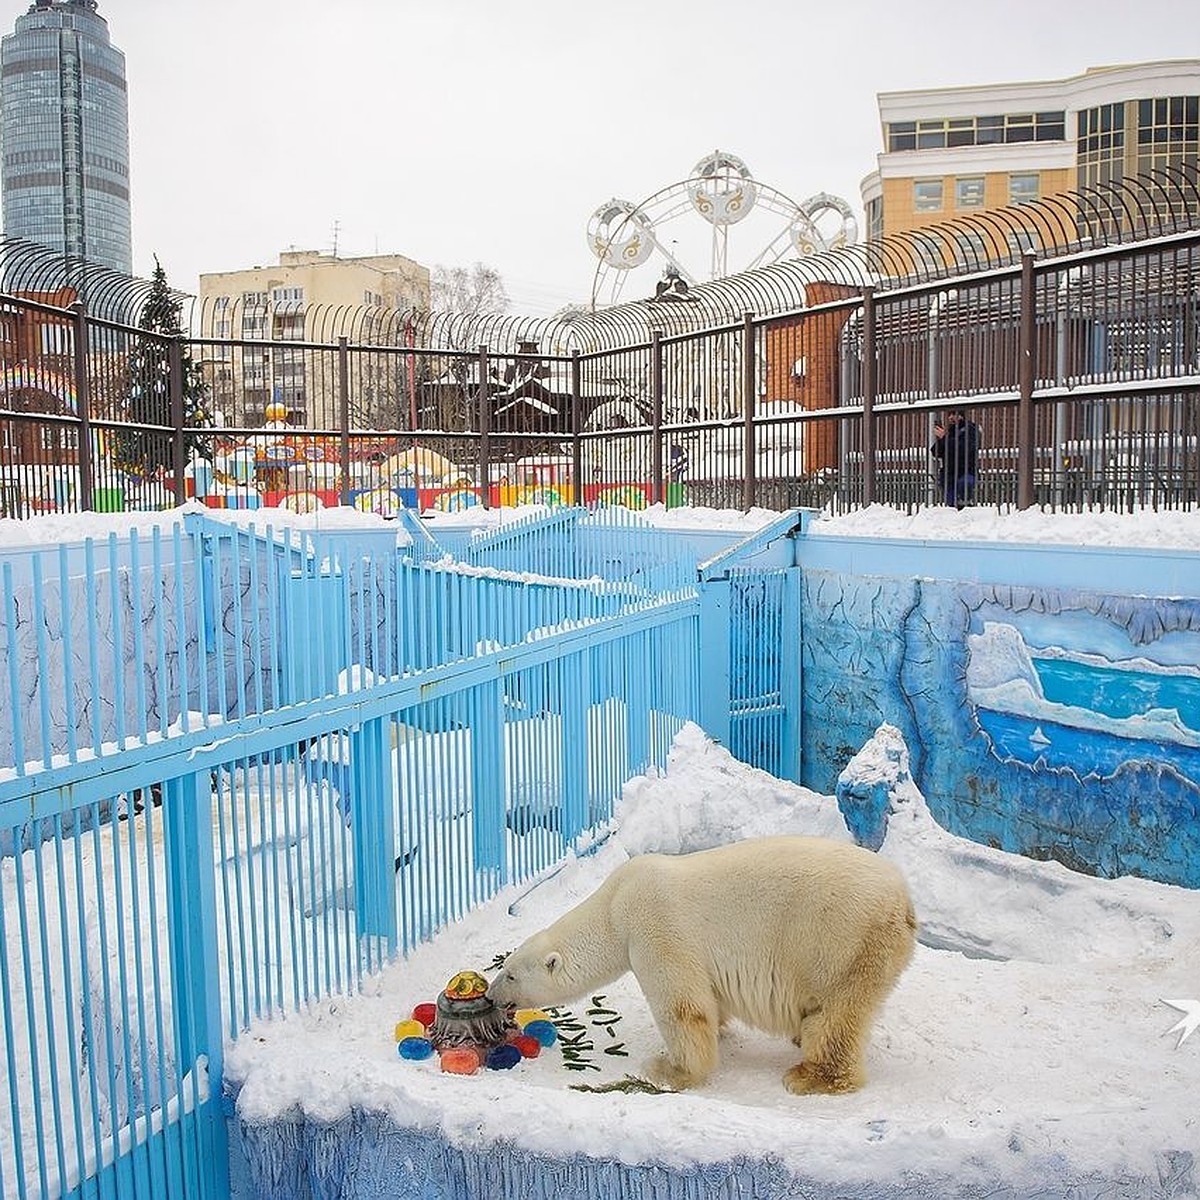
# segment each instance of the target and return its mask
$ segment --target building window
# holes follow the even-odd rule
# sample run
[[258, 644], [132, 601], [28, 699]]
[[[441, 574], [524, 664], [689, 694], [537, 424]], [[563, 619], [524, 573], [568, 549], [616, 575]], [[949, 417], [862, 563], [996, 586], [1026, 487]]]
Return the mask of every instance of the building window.
[[1019, 143], [1033, 141], [1035, 132], [1033, 114], [1020, 114], [1006, 116], [1005, 127], [1005, 143]]
[[1173, 142], [1197, 140], [1200, 121], [1200, 97], [1178, 96], [1138, 101], [1138, 146], [1150, 144], [1157, 145]]
[[303, 340], [305, 329], [305, 319], [303, 314], [294, 312], [295, 302], [288, 302], [283, 315], [275, 317], [272, 337], [283, 340]]
[[966, 147], [978, 145], [1013, 144], [1034, 141], [1065, 141], [1065, 110], [1033, 113], [997, 114], [958, 118], [933, 117], [913, 121], [888, 123], [885, 142], [889, 152], [900, 151]]
[[1118, 102], [1080, 111], [1078, 118], [1077, 152], [1081, 155], [1100, 152], [1110, 153], [1123, 147], [1124, 139], [1124, 103]]
[[1066, 139], [1065, 111], [1059, 110], [1034, 114], [1034, 124], [1035, 140], [1040, 141], [1062, 141]]
[[889, 152], [912, 150], [916, 149], [916, 122], [896, 122], [888, 124], [887, 145]]
[[876, 197], [866, 202], [867, 241], [871, 242], [880, 240], [883, 235], [883, 204], [882, 197]]
[[1035, 202], [1040, 199], [1040, 176], [1036, 173], [1024, 173], [1022, 174], [1010, 174], [1009, 179], [1009, 203], [1015, 205]]
[[948, 123], [946, 144], [950, 147], [972, 146], [975, 141], [975, 120], [971, 117], [961, 119], [950, 119]]
[[943, 210], [943, 182], [940, 178], [931, 180], [914, 180], [914, 210], [918, 212], [930, 212]]
[[244, 292], [242, 295], [242, 303], [245, 308], [258, 308], [265, 307], [267, 302], [267, 294], [264, 292]]
[[1004, 118], [998, 115], [993, 116], [981, 116], [976, 118], [976, 133], [975, 144], [983, 145], [1000, 144], [1004, 143]]
[[1098, 186], [1122, 180], [1124, 173], [1125, 139], [1125, 106], [1123, 101], [1080, 111], [1078, 115], [1077, 146], [1077, 173], [1079, 186], [1085, 188]]
[[1144, 172], [1196, 163], [1200, 150], [1200, 96], [1177, 96], [1138, 101], [1137, 138], [1138, 171]]
[[984, 177], [965, 177], [956, 179], [955, 184], [955, 206], [960, 209], [969, 208], [979, 208], [984, 206]]
[[945, 147], [947, 134], [945, 119], [917, 121], [917, 149], [932, 149]]

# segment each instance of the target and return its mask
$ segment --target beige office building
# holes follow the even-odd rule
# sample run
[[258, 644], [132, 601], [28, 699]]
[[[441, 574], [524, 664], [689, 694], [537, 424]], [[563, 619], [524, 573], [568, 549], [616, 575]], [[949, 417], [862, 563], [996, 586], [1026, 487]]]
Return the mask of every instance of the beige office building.
[[1027, 202], [1197, 162], [1200, 118], [1200, 58], [1092, 68], [1066, 79], [882, 93], [878, 97], [883, 147], [874, 170], [861, 185], [869, 241], [984, 211]]
[[[282, 251], [277, 265], [200, 276], [201, 336], [220, 340], [325, 343], [352, 329], [359, 343], [401, 345], [407, 315], [429, 310], [430, 269], [400, 255], [343, 258], [315, 251]], [[334, 426], [338, 423], [336, 355], [324, 351], [279, 346], [229, 346], [204, 347], [200, 357], [212, 389], [213, 404], [228, 425], [251, 426], [264, 423], [268, 404], [286, 408], [288, 424], [313, 428]], [[353, 384], [357, 418], [384, 419], [401, 400], [400, 361], [377, 354], [369, 359], [356, 356]]]

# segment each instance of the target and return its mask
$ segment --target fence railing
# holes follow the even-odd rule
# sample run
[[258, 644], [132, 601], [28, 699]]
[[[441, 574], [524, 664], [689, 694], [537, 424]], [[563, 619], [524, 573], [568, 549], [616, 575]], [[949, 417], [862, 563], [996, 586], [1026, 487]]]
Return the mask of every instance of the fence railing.
[[[24, 1197], [65, 1193], [196, 1197], [227, 1195], [221, 1086], [223, 1045], [255, 1019], [358, 988], [364, 976], [508, 884], [535, 877], [606, 820], [626, 778], [665, 760], [674, 733], [698, 713], [698, 600], [695, 588], [670, 593], [605, 581], [517, 576], [498, 567], [418, 560], [395, 549], [396, 535], [289, 535], [223, 526], [192, 516], [164, 531], [5, 556], [0, 575], [5, 617], [0, 662], [6, 693], [0, 740], [0, 975], [5, 1038], [0, 1058], [0, 1193]], [[600, 546], [621, 540], [595, 529]]]
[[[273, 340], [156, 337], [109, 322], [11, 297], [2, 303], [25, 334], [10, 339], [0, 406], [0, 511], [13, 516], [54, 509], [163, 507], [192, 495], [216, 506], [359, 504], [377, 510], [513, 503], [851, 507], [879, 500], [912, 508], [939, 501], [929, 450], [937, 413], [962, 406], [981, 429], [983, 452], [976, 501], [1059, 508], [1196, 505], [1200, 478], [1200, 230], [1014, 265], [909, 287], [813, 285], [809, 308], [681, 334], [665, 319], [644, 344], [563, 355], [520, 346], [465, 346], [460, 349], [302, 341], [291, 325]], [[158, 364], [159, 421], [135, 423], [130, 362], [144, 376], [147, 358]], [[198, 370], [206, 381], [207, 429], [186, 427], [184, 384]]]

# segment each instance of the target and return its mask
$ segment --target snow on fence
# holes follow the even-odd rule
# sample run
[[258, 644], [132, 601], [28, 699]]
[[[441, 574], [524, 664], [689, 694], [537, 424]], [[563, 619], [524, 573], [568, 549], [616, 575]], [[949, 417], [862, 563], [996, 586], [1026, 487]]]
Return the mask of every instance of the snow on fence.
[[[474, 548], [476, 566], [457, 564], [424, 543], [398, 547], [394, 529], [362, 535], [256, 530], [190, 518], [169, 528], [6, 556], [0, 564], [0, 679], [7, 690], [0, 720], [0, 982], [5, 1037], [0, 1065], [0, 1194], [48, 1197], [62, 1193], [218, 1197], [227, 1192], [221, 1049], [254, 1019], [359, 988], [365, 976], [506, 885], [536, 876], [601, 830], [626, 777], [664, 761], [673, 735], [699, 711], [698, 598], [694, 587], [663, 593], [643, 584], [688, 576], [652, 536], [616, 555], [622, 532], [597, 520], [587, 580], [521, 575], [487, 564], [487, 555], [541, 533], [515, 531]], [[642, 583], [619, 583], [633, 556], [643, 564]]]

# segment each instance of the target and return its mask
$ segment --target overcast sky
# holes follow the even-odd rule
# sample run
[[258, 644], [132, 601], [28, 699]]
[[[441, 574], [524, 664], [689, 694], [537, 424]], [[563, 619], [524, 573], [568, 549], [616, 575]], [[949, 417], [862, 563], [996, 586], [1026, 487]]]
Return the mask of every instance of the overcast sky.
[[[544, 313], [591, 296], [597, 263], [585, 241], [588, 217], [614, 195], [637, 202], [688, 176], [696, 162], [716, 148], [741, 156], [759, 181], [798, 201], [823, 191], [843, 196], [861, 216], [860, 184], [879, 152], [878, 91], [1064, 77], [1098, 64], [1200, 56], [1200, 23], [1193, 0], [1021, 0], [852, 2], [847, 0], [610, 0], [602, 5], [552, 0], [99, 0], [114, 42], [126, 54], [130, 103], [134, 271], [148, 275], [157, 253], [174, 287], [194, 292], [200, 273], [270, 264], [286, 247], [333, 250], [341, 254], [402, 253], [428, 266], [485, 263], [501, 271], [516, 311]], [[755, 230], [730, 232], [729, 264], [752, 257]], [[691, 248], [690, 218], [676, 218], [666, 237]], [[29, 3], [3, 0], [5, 32]], [[708, 275], [706, 242], [694, 269]]]

